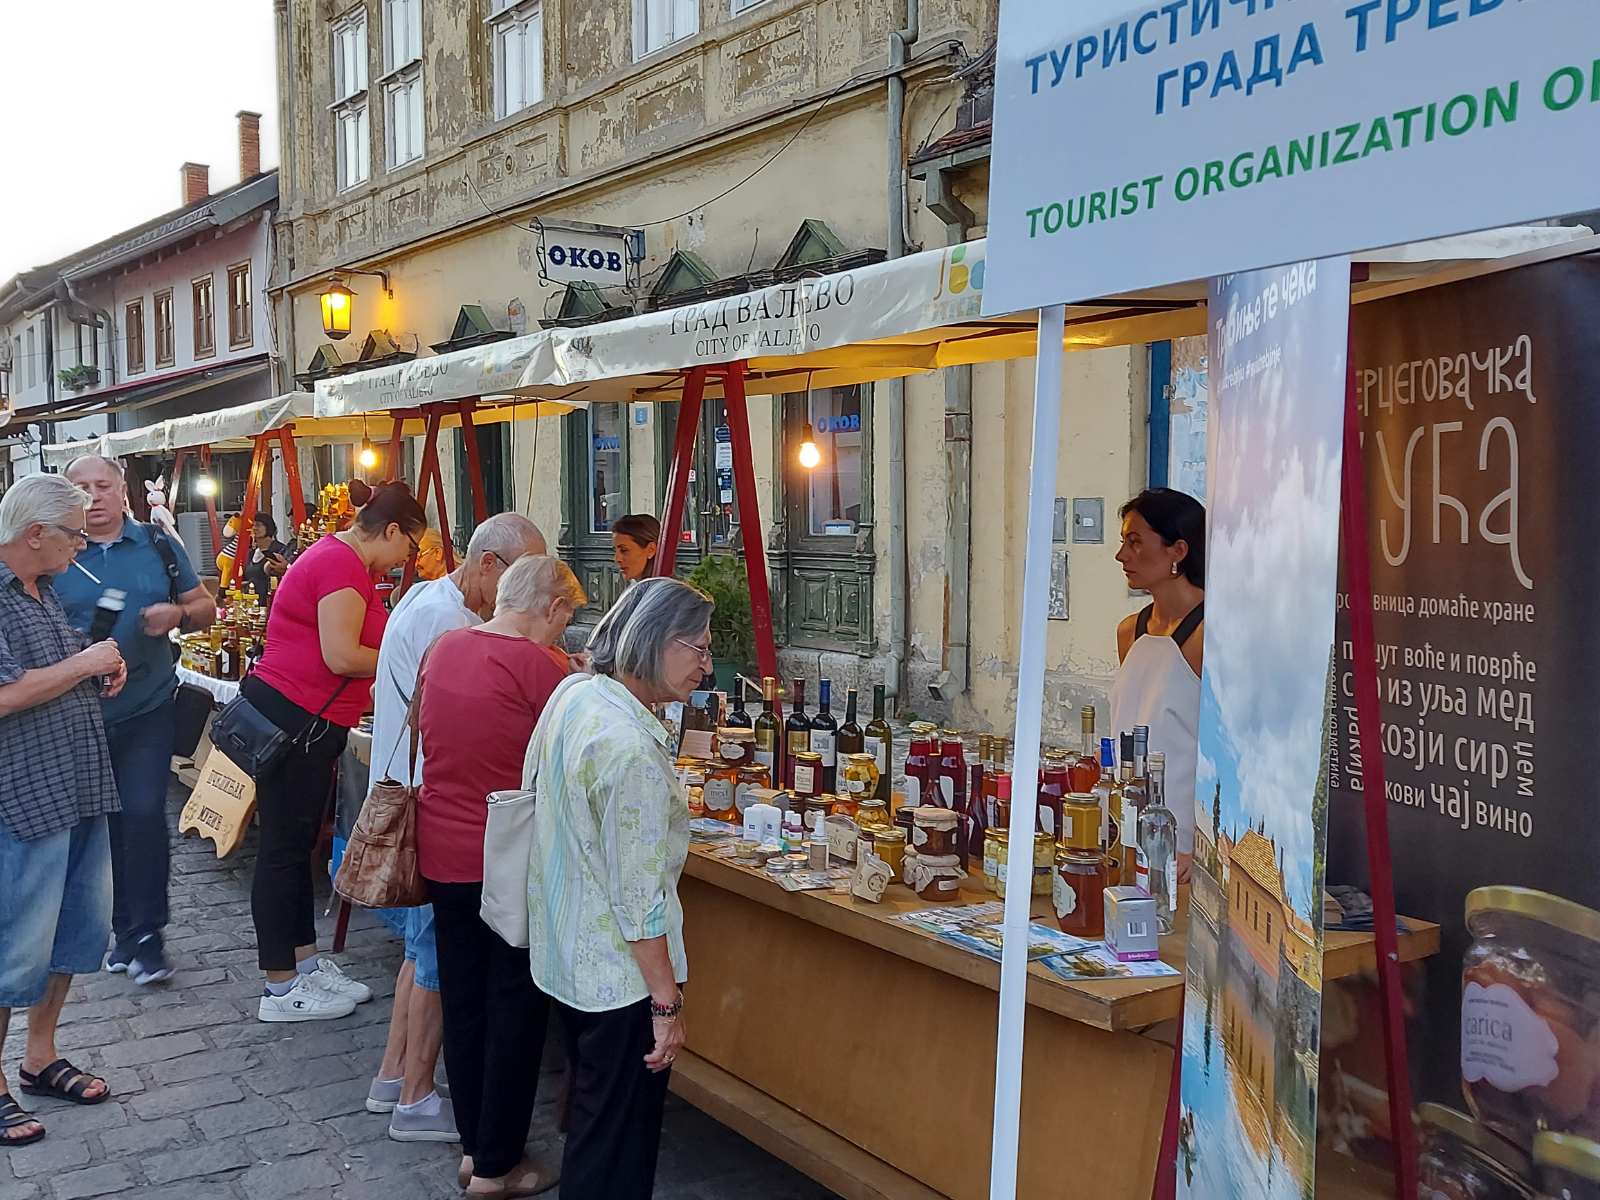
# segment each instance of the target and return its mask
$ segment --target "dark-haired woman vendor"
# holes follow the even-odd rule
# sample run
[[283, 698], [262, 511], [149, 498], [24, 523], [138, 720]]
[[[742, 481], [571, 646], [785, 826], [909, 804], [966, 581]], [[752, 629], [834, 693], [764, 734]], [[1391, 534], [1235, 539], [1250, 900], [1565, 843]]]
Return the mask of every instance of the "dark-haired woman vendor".
[[1152, 488], [1140, 493], [1121, 508], [1121, 545], [1116, 557], [1132, 590], [1148, 593], [1151, 603], [1120, 621], [1117, 632], [1119, 667], [1111, 694], [1111, 731], [1122, 732], [1141, 724], [1150, 727], [1149, 748], [1166, 756], [1166, 802], [1177, 820], [1180, 880], [1186, 880], [1194, 846], [1196, 804], [1194, 792], [1204, 628], [1205, 510], [1195, 498], [1169, 488]]

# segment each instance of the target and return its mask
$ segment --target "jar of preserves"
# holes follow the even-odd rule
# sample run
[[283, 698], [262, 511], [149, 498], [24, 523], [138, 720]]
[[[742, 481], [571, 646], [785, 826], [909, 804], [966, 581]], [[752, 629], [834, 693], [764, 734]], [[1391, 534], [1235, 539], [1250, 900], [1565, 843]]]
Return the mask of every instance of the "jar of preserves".
[[1032, 873], [1031, 895], [1049, 897], [1052, 893], [1052, 881], [1055, 861], [1058, 849], [1056, 839], [1049, 834], [1042, 832], [1035, 834]]
[[727, 764], [718, 758], [706, 761], [704, 791], [705, 815], [713, 819], [732, 822], [739, 818], [736, 803], [736, 790], [738, 778], [738, 767]]
[[755, 745], [753, 729], [738, 727], [726, 726], [718, 729], [717, 752], [722, 760], [734, 766], [744, 766], [754, 762]]
[[912, 828], [910, 844], [918, 853], [939, 856], [945, 856], [959, 853], [957, 840], [961, 815], [952, 810], [937, 806], [920, 806], [911, 810]]
[[839, 793], [858, 803], [863, 797], [876, 794], [881, 774], [874, 754], [862, 752], [839, 755]]
[[875, 798], [870, 798], [859, 803], [855, 819], [863, 837], [871, 830], [887, 830], [895, 827], [895, 823], [890, 820], [885, 803]]
[[899, 882], [903, 879], [904, 861], [907, 849], [907, 842], [903, 831], [895, 827], [885, 829], [876, 829], [864, 836], [863, 842], [870, 841], [871, 851], [890, 866], [894, 873], [894, 881]]
[[830, 802], [830, 815], [836, 815], [849, 817], [853, 820], [856, 816], [859, 806], [859, 801], [853, 793], [847, 792], [829, 796]]
[[795, 751], [791, 756], [793, 780], [793, 790], [796, 796], [803, 799], [810, 799], [823, 793], [823, 759], [820, 753], [809, 751]]
[[1526, 1155], [1481, 1124], [1461, 1113], [1442, 1105], [1426, 1103], [1417, 1107], [1417, 1118], [1422, 1128], [1423, 1148], [1417, 1164], [1420, 1200], [1531, 1200], [1530, 1169]]
[[1069, 793], [1064, 797], [1060, 842], [1063, 848], [1090, 850], [1101, 850], [1100, 835], [1102, 812], [1096, 796], [1086, 793]]
[[825, 822], [835, 797], [830, 794], [825, 794], [806, 801], [803, 819], [805, 829], [808, 835], [820, 827], [825, 831]]
[[905, 884], [925, 901], [940, 902], [953, 902], [960, 900], [960, 888], [965, 878], [958, 855], [919, 855], [914, 848], [906, 848], [902, 868]]
[[755, 763], [737, 767], [735, 779], [735, 806], [738, 818], [742, 822], [744, 812], [753, 803], [770, 802], [772, 795], [770, 773], [765, 766]]
[[1552, 894], [1526, 888], [1497, 886], [1475, 889], [1465, 900], [1465, 920], [1473, 940], [1463, 960], [1461, 1019], [1461, 1060], [1464, 1092], [1475, 1118], [1527, 1149], [1539, 1132], [1571, 1133], [1590, 1139], [1600, 1138], [1600, 913]]
[[1065, 933], [1088, 939], [1098, 939], [1104, 937], [1104, 891], [1109, 882], [1108, 859], [1102, 852], [1068, 848], [1061, 850], [1057, 855], [1051, 886], [1052, 904], [1061, 930]]
[[988, 891], [1000, 893], [999, 877], [1001, 861], [1007, 850], [1008, 833], [1004, 828], [992, 827], [986, 831], [984, 846], [982, 873]]
[[1600, 1144], [1571, 1135], [1543, 1133], [1536, 1135], [1533, 1144], [1533, 1158], [1541, 1195], [1552, 1200], [1600, 1200]]
[[702, 817], [706, 815], [704, 798], [705, 776], [701, 771], [683, 772], [682, 778], [688, 806], [690, 817]]

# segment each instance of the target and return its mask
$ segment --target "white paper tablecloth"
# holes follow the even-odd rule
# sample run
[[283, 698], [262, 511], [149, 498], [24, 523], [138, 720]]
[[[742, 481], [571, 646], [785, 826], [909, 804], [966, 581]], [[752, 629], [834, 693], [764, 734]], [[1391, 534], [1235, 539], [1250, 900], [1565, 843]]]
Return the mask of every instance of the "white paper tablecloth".
[[226, 704], [239, 694], [239, 682], [219, 680], [191, 670], [180, 665], [175, 668], [179, 682], [202, 688], [210, 692], [219, 704]]

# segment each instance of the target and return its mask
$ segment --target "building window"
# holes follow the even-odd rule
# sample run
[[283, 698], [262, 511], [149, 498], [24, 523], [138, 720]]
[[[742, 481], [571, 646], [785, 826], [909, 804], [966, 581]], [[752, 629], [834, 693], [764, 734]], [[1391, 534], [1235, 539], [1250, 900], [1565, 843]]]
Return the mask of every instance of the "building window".
[[170, 289], [155, 294], [153, 298], [155, 360], [156, 367], [171, 366], [174, 361], [174, 317], [172, 293]]
[[209, 275], [192, 281], [193, 349], [194, 358], [209, 356], [215, 352], [213, 297], [213, 277]]
[[731, 0], [731, 11], [733, 15], [738, 15], [765, 2], [765, 0]]
[[861, 393], [858, 387], [825, 389], [811, 393], [808, 399], [808, 435], [821, 453], [820, 464], [809, 472], [806, 502], [807, 532], [812, 536], [853, 538], [860, 520], [862, 489]]
[[75, 335], [77, 364], [99, 367], [98, 325], [75, 321]]
[[543, 57], [542, 8], [538, 0], [493, 0], [493, 10], [488, 22], [490, 26], [494, 65], [495, 116], [502, 118], [537, 103], [543, 97]]
[[596, 405], [590, 410], [591, 428], [588, 461], [588, 524], [590, 533], [607, 533], [616, 519], [626, 513], [627, 494], [626, 479], [627, 464], [626, 405]]
[[142, 299], [128, 303], [125, 307], [126, 355], [126, 369], [129, 374], [141, 373], [145, 368], [144, 306]]
[[383, 82], [385, 107], [386, 161], [390, 170], [421, 157], [424, 152], [424, 122], [422, 76], [422, 0], [384, 0], [384, 48], [385, 74]]
[[1269, 910], [1266, 914], [1266, 941], [1268, 948], [1271, 948], [1273, 936], [1273, 925], [1272, 914]]
[[365, 7], [359, 7], [333, 23], [334, 102], [331, 107], [335, 118], [337, 185], [340, 191], [356, 186], [368, 179], [370, 164], [370, 135], [367, 96], [368, 75], [367, 60], [367, 28]]
[[26, 345], [27, 383], [30, 389], [36, 386], [38, 381], [37, 364], [37, 337], [35, 328], [31, 323], [26, 329]]
[[698, 0], [634, 0], [634, 36], [635, 58], [641, 58], [696, 33], [699, 27]]
[[232, 349], [248, 347], [253, 344], [253, 309], [251, 293], [251, 274], [249, 262], [244, 262], [228, 268], [228, 296], [229, 344]]

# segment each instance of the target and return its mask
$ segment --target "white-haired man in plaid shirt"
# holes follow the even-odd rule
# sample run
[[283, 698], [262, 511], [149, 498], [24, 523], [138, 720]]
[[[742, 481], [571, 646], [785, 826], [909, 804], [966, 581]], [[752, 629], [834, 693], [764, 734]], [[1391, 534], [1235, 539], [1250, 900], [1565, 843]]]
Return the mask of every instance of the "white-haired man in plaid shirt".
[[[100, 696], [116, 694], [126, 680], [126, 667], [114, 640], [90, 644], [70, 626], [50, 582], [69, 568], [86, 539], [84, 527], [89, 495], [62, 476], [40, 475], [23, 478], [0, 496], [0, 1056], [12, 1008], [29, 1008], [27, 1039], [18, 1074], [24, 1092], [95, 1105], [110, 1097], [105, 1081], [72, 1065], [57, 1052], [55, 1033], [72, 974], [97, 971], [109, 936], [112, 894], [107, 816], [119, 803], [101, 717]], [[0, 1145], [11, 1148], [41, 1139], [45, 1126], [20, 1107], [0, 1072]]]

